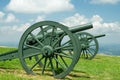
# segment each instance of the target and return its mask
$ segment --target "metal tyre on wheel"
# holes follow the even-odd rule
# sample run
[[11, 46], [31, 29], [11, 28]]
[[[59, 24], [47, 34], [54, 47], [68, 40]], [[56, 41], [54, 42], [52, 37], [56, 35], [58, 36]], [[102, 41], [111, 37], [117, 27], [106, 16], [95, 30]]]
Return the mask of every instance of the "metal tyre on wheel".
[[[77, 62], [78, 62], [80, 55], [79, 53], [81, 49], [80, 50], [78, 43], [77, 45], [78, 40], [77, 42], [78, 39], [75, 39], [75, 36], [69, 31], [67, 27], [63, 25], [56, 22], [50, 21], [41, 21], [43, 22], [39, 22], [29, 27], [24, 33], [21, 38], [19, 45], [19, 51], [18, 49], [19, 54], [19, 58], [23, 68], [29, 74], [40, 74], [40, 73], [44, 74], [48, 74], [52, 75], [56, 78], [63, 78], [70, 73], [70, 72], [74, 67]], [[43, 65], [42, 69], [39, 65], [39, 63], [42, 63]], [[43, 30], [47, 27], [50, 27], [45, 31]], [[68, 42], [71, 42], [71, 45], [69, 46]], [[35, 56], [37, 56], [37, 62], [35, 57]]]

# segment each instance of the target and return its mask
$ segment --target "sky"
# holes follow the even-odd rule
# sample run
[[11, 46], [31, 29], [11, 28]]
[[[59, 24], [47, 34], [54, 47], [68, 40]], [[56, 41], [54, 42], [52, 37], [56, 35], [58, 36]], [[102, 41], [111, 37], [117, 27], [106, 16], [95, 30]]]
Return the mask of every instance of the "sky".
[[86, 31], [94, 35], [102, 34], [106, 34], [106, 36], [102, 38], [99, 39], [100, 44], [105, 45], [110, 45], [114, 44], [116, 45], [120, 44], [120, 0], [0, 0], [0, 45], [9, 45], [14, 46], [19, 44], [19, 41], [21, 36], [26, 29], [31, 25], [35, 23], [40, 21], [49, 20], [59, 22], [69, 27], [77, 25], [80, 25], [88, 23], [92, 23], [93, 24], [93, 28]]

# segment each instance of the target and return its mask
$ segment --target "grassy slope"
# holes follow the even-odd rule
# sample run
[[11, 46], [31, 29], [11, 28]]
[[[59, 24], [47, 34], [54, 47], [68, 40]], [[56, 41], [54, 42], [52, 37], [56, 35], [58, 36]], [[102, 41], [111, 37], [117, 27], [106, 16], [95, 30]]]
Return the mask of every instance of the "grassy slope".
[[[65, 79], [71, 80], [69, 79], [76, 80], [120, 80], [120, 56], [112, 56], [102, 55], [98, 55], [92, 60], [86, 60], [80, 59], [78, 63], [76, 65], [73, 71], [67, 76], [66, 77]], [[15, 59], [11, 61], [4, 61], [0, 62], [0, 80], [48, 80], [52, 79], [50, 80], [55, 80], [52, 76], [46, 75], [36, 75], [38, 76], [27, 75], [24, 71], [21, 66], [21, 64], [20, 64], [18, 59]], [[16, 49], [14, 48], [1, 48], [0, 46], [0, 51], [1, 53], [9, 51]]]

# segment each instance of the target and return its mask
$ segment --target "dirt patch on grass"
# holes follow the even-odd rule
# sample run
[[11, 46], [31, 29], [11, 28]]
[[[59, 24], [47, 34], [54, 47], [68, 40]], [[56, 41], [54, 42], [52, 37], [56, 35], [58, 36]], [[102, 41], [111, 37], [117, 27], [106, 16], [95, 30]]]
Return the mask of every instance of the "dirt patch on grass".
[[17, 76], [22, 78], [26, 78], [28, 80], [51, 80], [49, 79], [54, 80], [55, 80], [53, 77], [52, 75], [52, 77], [47, 75], [40, 75], [42, 74], [38, 75], [29, 75], [31, 74], [28, 75], [24, 70], [10, 69], [1, 69], [0, 67], [0, 74], [4, 74], [8, 75], [9, 74]]

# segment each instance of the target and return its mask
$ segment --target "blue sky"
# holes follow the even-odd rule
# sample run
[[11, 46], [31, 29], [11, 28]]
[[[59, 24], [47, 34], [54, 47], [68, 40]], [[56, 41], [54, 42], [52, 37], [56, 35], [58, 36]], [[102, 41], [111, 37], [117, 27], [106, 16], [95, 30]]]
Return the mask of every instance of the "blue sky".
[[92, 30], [88, 30], [90, 33], [95, 35], [98, 34], [102, 34], [102, 33], [106, 34], [106, 37], [100, 39], [99, 41], [102, 45], [107, 44], [120, 44], [120, 4], [120, 0], [0, 0], [0, 43], [1, 45], [12, 44], [16, 44], [16, 46], [19, 42], [19, 40], [24, 31], [31, 25], [37, 22], [45, 20], [49, 20], [56, 21], [68, 26], [68, 27], [81, 24], [89, 23], [89, 22], [93, 23], [94, 27]]

